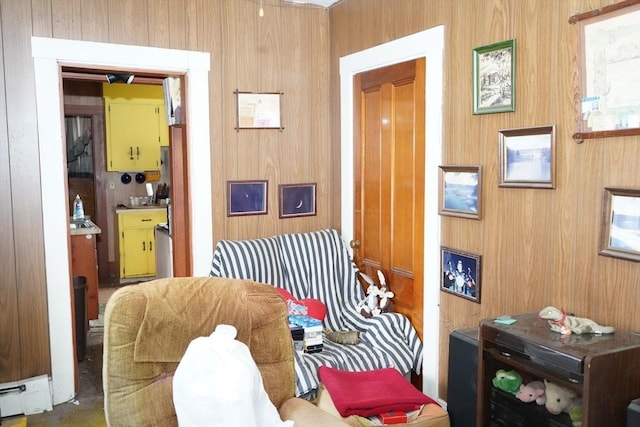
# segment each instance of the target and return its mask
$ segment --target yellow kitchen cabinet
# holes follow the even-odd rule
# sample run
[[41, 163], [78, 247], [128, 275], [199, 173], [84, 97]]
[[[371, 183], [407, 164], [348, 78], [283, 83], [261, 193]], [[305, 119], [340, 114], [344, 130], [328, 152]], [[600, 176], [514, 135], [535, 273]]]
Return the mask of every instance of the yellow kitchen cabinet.
[[160, 169], [160, 146], [168, 146], [169, 134], [165, 116], [162, 86], [154, 85], [103, 84], [103, 92], [105, 107], [105, 114], [107, 170], [125, 172], [156, 170]]
[[155, 238], [154, 229], [157, 224], [167, 222], [167, 216], [166, 209], [145, 209], [122, 211], [117, 212], [120, 265], [120, 279], [155, 276]]

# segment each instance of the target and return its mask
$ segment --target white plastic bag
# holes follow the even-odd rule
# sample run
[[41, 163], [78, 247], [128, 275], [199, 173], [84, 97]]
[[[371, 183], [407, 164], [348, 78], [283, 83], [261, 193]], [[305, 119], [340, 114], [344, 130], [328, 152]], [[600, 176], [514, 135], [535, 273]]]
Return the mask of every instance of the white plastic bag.
[[246, 345], [236, 340], [237, 329], [230, 325], [218, 325], [213, 333], [208, 337], [199, 337], [190, 343], [174, 374], [173, 383], [173, 400], [180, 427], [293, 427], [293, 421], [281, 421], [277, 410], [266, 394], [260, 373]]

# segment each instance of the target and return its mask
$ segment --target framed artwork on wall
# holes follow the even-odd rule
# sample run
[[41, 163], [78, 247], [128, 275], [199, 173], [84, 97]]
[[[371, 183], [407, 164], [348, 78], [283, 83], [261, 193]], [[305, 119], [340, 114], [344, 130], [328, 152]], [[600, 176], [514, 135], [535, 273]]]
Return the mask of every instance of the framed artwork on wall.
[[473, 97], [474, 103], [473, 114], [479, 114], [509, 112], [515, 111], [515, 58], [515, 39], [505, 41], [473, 49]]
[[479, 303], [480, 303], [480, 292], [481, 288], [480, 273], [480, 255], [463, 252], [442, 246], [441, 249], [441, 285], [440, 290]]
[[618, 188], [604, 188], [602, 220], [599, 254], [634, 261], [640, 261], [640, 189]]
[[474, 219], [480, 219], [481, 215], [481, 166], [439, 166], [439, 214]]
[[285, 218], [308, 216], [312, 216], [316, 215], [316, 183], [304, 183], [302, 184], [285, 184], [279, 185], [279, 218]]
[[283, 130], [281, 119], [281, 93], [260, 93], [242, 92], [235, 90], [237, 101], [237, 123], [236, 130], [245, 129], [278, 129]]
[[546, 188], [551, 189], [555, 188], [555, 125], [549, 125], [527, 128], [499, 130], [499, 160], [500, 164], [499, 187], [515, 187]]
[[572, 16], [569, 20], [569, 24], [575, 24], [577, 35], [575, 70], [574, 74], [576, 131], [572, 137], [579, 143], [586, 139], [620, 136], [640, 135], [640, 80], [637, 76], [640, 68], [640, 45], [637, 38], [640, 33], [640, 2], [636, 0], [626, 0]]
[[266, 180], [244, 180], [242, 181], [227, 181], [227, 216], [233, 216], [254, 215], [267, 214], [267, 188], [268, 184]]

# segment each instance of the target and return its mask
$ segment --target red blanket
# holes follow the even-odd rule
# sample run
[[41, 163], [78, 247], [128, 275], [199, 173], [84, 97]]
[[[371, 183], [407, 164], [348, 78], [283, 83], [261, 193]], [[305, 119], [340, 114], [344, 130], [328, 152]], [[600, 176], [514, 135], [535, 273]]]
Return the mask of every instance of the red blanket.
[[423, 404], [436, 402], [416, 389], [395, 368], [385, 368], [371, 371], [353, 372], [339, 370], [322, 365], [318, 370], [319, 377], [331, 397], [336, 408], [342, 416], [357, 415], [366, 417], [390, 411], [403, 411], [407, 412], [419, 409]]

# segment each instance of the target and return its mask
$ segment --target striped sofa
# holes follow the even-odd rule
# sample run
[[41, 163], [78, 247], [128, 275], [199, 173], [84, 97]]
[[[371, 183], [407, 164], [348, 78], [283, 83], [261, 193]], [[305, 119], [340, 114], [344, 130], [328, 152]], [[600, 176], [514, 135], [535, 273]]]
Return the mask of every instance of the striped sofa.
[[357, 371], [394, 367], [406, 375], [413, 371], [420, 373], [423, 356], [423, 346], [414, 328], [406, 317], [398, 313], [385, 313], [368, 319], [363, 317], [355, 307], [366, 297], [357, 277], [358, 270], [352, 259], [342, 238], [336, 230], [327, 229], [318, 231], [294, 234], [284, 234], [266, 238], [247, 240], [223, 240], [218, 243], [214, 251], [210, 275], [216, 277], [226, 277], [251, 280], [285, 289], [298, 299], [313, 298], [321, 300], [328, 308], [323, 326], [332, 331], [359, 330], [360, 342], [356, 345], [337, 344], [324, 338], [322, 352], [296, 354], [296, 395], [305, 398], [313, 397], [319, 385], [317, 370], [322, 365], [344, 370]]

